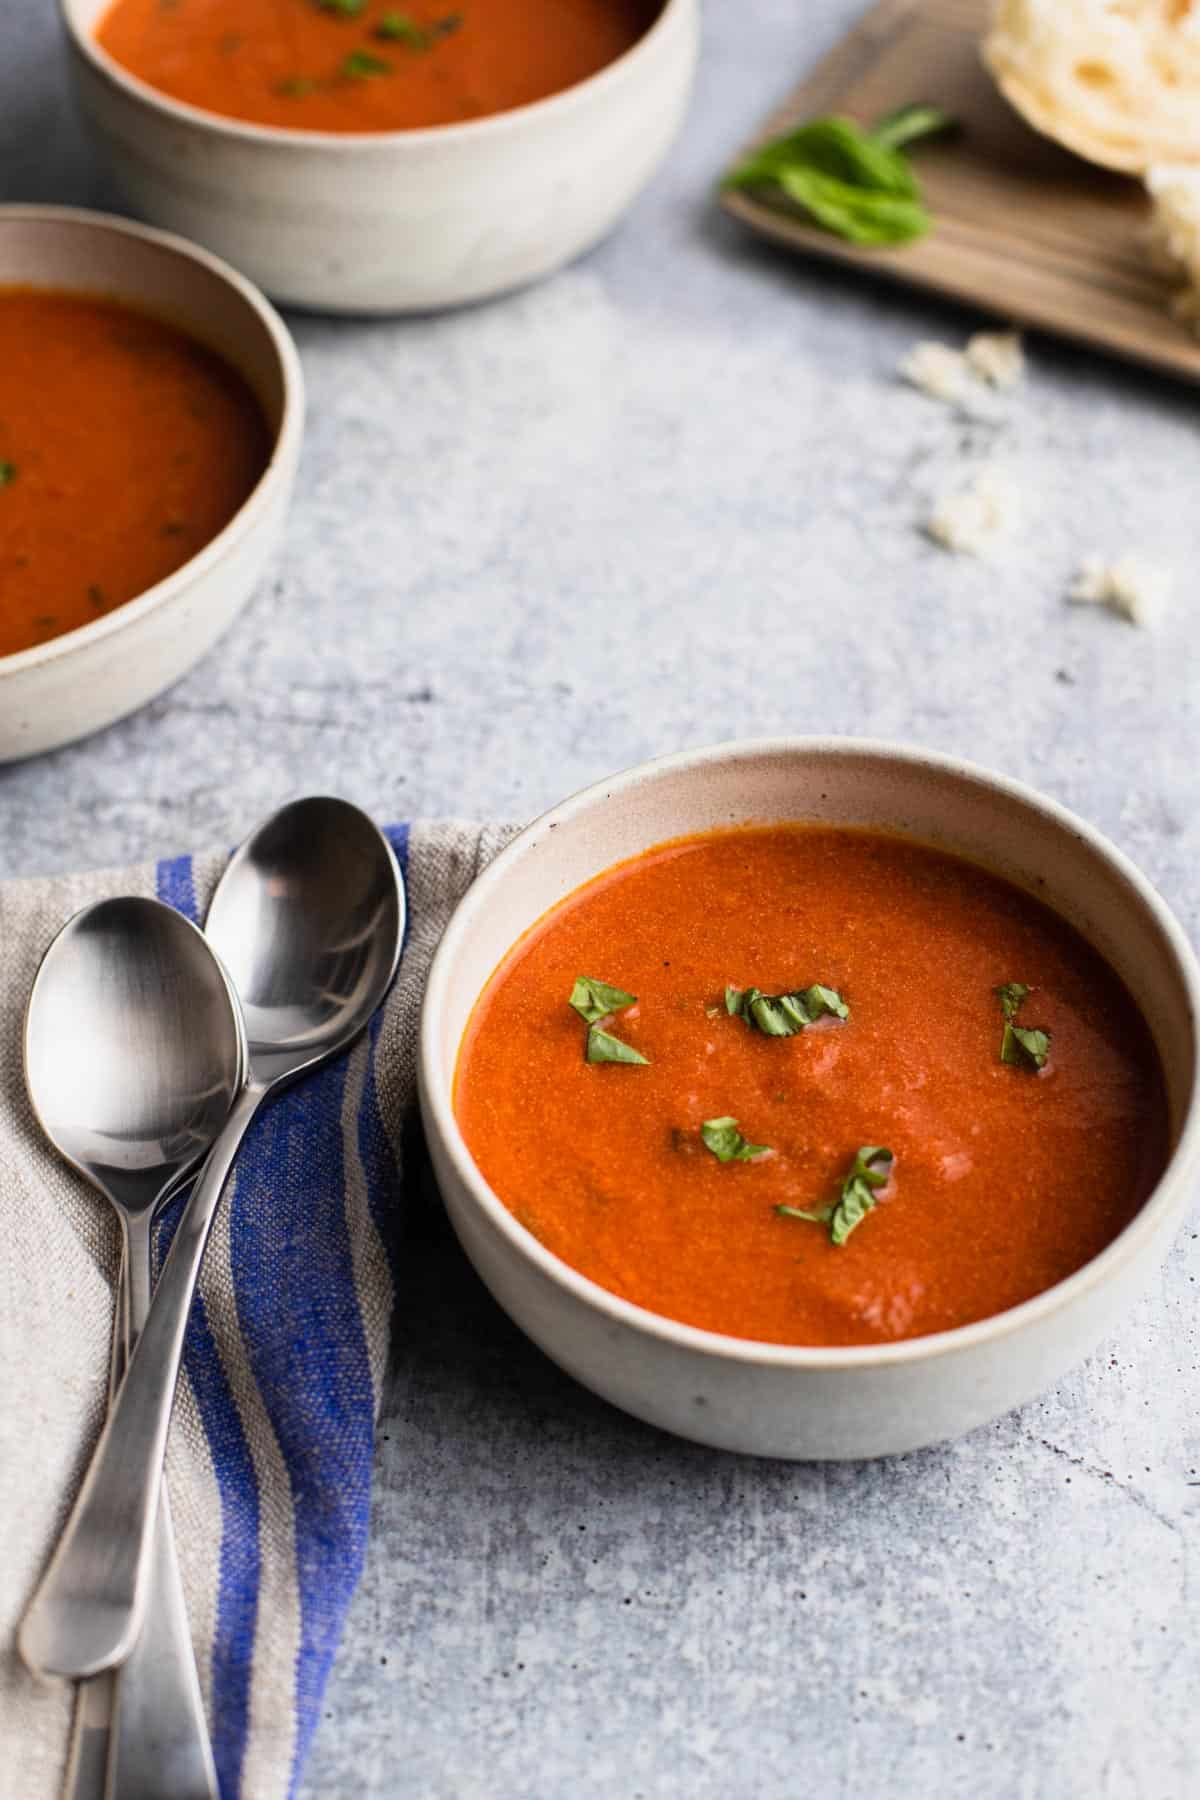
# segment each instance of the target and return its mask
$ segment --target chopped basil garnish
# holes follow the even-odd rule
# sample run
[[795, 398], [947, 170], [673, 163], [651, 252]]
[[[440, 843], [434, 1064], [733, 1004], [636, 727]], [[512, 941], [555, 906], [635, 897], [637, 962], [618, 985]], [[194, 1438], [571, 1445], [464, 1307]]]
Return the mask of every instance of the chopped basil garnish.
[[615, 1014], [637, 1003], [635, 995], [613, 985], [590, 977], [583, 976], [576, 978], [569, 1000], [570, 1005], [588, 1025], [584, 1060], [590, 1063], [648, 1064], [648, 1058], [604, 1029], [602, 1025]]
[[276, 86], [275, 91], [282, 96], [291, 97], [303, 97], [315, 91], [319, 85], [314, 78], [299, 76], [294, 76], [281, 80]]
[[750, 1161], [765, 1155], [770, 1147], [749, 1143], [738, 1130], [738, 1121], [729, 1115], [702, 1122], [700, 1134], [705, 1147], [723, 1164], [735, 1161]]
[[1012, 1022], [1015, 1018], [1018, 1010], [1025, 999], [1032, 990], [1025, 984], [1017, 982], [1000, 984], [993, 990], [999, 1000], [1005, 1021]]
[[922, 202], [919, 186], [901, 147], [950, 128], [955, 121], [934, 106], [912, 105], [885, 116], [869, 131], [838, 115], [813, 120], [751, 152], [725, 179], [726, 188], [756, 188], [767, 202], [799, 208], [825, 229], [861, 244], [897, 244], [921, 237], [932, 221]]
[[427, 50], [438, 40], [458, 30], [463, 22], [461, 14], [450, 14], [426, 26], [419, 24], [407, 14], [396, 11], [391, 11], [382, 15], [374, 28], [374, 35], [381, 40], [401, 42], [414, 49]]
[[889, 1179], [894, 1158], [890, 1150], [881, 1146], [864, 1146], [857, 1151], [853, 1167], [843, 1185], [840, 1198], [834, 1209], [830, 1223], [831, 1242], [836, 1246], [843, 1245], [850, 1234], [876, 1204], [876, 1190], [884, 1186]]
[[1043, 1029], [1018, 1026], [1015, 1022], [1019, 1010], [1032, 990], [1028, 985], [1016, 981], [996, 986], [993, 991], [1000, 1002], [1004, 1023], [999, 1059], [1003, 1063], [1037, 1072], [1044, 1067], [1048, 1059], [1051, 1034]]
[[1050, 1034], [1044, 1030], [1027, 1028], [1006, 1024], [1004, 1029], [999, 1059], [1004, 1063], [1041, 1071], [1049, 1056]]
[[17, 465], [9, 460], [0, 460], [0, 488], [10, 485], [17, 477]]
[[754, 986], [743, 990], [728, 985], [725, 990], [725, 1007], [729, 1015], [742, 1017], [748, 1025], [769, 1036], [780, 1037], [794, 1036], [826, 1014], [844, 1021], [849, 1018], [849, 1007], [837, 991], [821, 984], [814, 984], [806, 989], [770, 996]]
[[883, 1146], [862, 1146], [857, 1152], [852, 1167], [843, 1183], [838, 1201], [813, 1211], [809, 1211], [782, 1204], [776, 1206], [775, 1211], [782, 1216], [820, 1224], [829, 1224], [831, 1244], [842, 1247], [850, 1234], [876, 1205], [876, 1191], [888, 1182], [894, 1160], [893, 1153]]
[[636, 1003], [636, 996], [622, 989], [594, 978], [582, 976], [576, 979], [569, 1001], [570, 1006], [588, 1023], [593, 1024]]
[[590, 1063], [614, 1063], [647, 1065], [649, 1059], [632, 1047], [596, 1025], [589, 1026], [586, 1043], [586, 1061]]
[[343, 77], [354, 80], [367, 79], [375, 76], [390, 75], [393, 71], [393, 65], [384, 59], [365, 49], [356, 49], [345, 57], [339, 70]]
[[318, 10], [349, 18], [356, 17], [364, 10], [367, 0], [315, 0]]

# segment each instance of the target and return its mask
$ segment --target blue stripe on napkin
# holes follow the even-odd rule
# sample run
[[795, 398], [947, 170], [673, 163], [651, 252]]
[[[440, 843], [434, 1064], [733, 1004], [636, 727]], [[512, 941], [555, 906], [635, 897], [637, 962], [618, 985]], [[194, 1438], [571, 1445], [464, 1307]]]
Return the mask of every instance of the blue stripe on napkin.
[[[237, 1322], [246, 1358], [288, 1472], [290, 1493], [271, 1496], [272, 1517], [291, 1506], [300, 1612], [300, 1644], [293, 1675], [295, 1738], [289, 1786], [294, 1791], [319, 1715], [321, 1697], [366, 1550], [374, 1440], [374, 1391], [345, 1211], [345, 1129], [351, 1130], [365, 1176], [370, 1214], [394, 1265], [397, 1180], [391, 1144], [380, 1114], [375, 1068], [379, 1018], [372, 1022], [362, 1094], [355, 1119], [343, 1126], [347, 1059], [321, 1070], [276, 1100], [256, 1121], [238, 1159], [230, 1223]], [[184, 1362], [210, 1446], [221, 1499], [221, 1537], [216, 1634], [212, 1645], [213, 1743], [223, 1800], [237, 1800], [249, 1730], [253, 1656], [271, 1654], [271, 1621], [257, 1617], [263, 1501], [243, 1424], [199, 1295], [189, 1328]], [[158, 864], [158, 897], [198, 920], [191, 858], [183, 857]], [[402, 868], [407, 870], [408, 827], [387, 832]]]

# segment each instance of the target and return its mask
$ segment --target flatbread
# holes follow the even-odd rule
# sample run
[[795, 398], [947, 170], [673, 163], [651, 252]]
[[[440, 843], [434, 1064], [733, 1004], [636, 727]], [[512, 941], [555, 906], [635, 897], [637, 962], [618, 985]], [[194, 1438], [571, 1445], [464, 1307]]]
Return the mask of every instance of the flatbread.
[[982, 50], [984, 61], [1007, 98], [1035, 128], [1093, 163], [1141, 174], [1153, 163], [1200, 164], [1200, 0], [998, 0]]
[[1180, 284], [1170, 303], [1175, 315], [1200, 333], [1200, 164], [1155, 166], [1147, 172], [1146, 183], [1153, 205], [1150, 229], [1151, 243], [1163, 270]]

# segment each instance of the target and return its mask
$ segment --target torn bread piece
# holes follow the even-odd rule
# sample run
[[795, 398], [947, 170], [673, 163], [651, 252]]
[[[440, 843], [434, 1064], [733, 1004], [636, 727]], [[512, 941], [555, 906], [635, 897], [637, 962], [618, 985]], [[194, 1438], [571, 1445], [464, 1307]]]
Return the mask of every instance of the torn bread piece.
[[1006, 98], [1034, 128], [1096, 164], [1139, 174], [1158, 162], [1200, 163], [1200, 0], [998, 0], [982, 50], [983, 60]]
[[[1200, 164], [1192, 165], [1156, 165], [1148, 171], [1145, 180], [1153, 207], [1150, 225], [1150, 238], [1153, 252], [1164, 271], [1180, 284], [1171, 301], [1171, 311], [1200, 334]], [[1195, 104], [1200, 113], [1200, 95], [1198, 91]]]
[[1110, 562], [1100, 555], [1090, 555], [1084, 558], [1080, 571], [1067, 591], [1070, 603], [1102, 605], [1139, 627], [1151, 628], [1161, 621], [1167, 607], [1173, 585], [1172, 572], [1136, 553], [1126, 554]]

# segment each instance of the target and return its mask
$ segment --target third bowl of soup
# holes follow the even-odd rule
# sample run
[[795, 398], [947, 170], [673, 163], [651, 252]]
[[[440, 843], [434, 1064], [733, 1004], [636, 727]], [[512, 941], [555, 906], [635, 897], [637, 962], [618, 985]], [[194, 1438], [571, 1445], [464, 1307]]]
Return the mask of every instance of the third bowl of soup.
[[131, 202], [154, 222], [183, 232], [235, 263], [278, 300], [334, 311], [397, 311], [438, 307], [486, 297], [543, 275], [594, 243], [616, 222], [660, 162], [682, 119], [696, 55], [698, 0], [461, 0], [397, 8], [381, 0], [205, 0], [61, 0], [76, 85], [85, 112]]
[[450, 926], [431, 973], [422, 1034], [422, 1101], [438, 1179], [463, 1246], [503, 1305], [542, 1347], [596, 1391], [657, 1424], [721, 1447], [792, 1457], [861, 1456], [908, 1448], [962, 1431], [1029, 1397], [1092, 1346], [1167, 1242], [1188, 1194], [1196, 1155], [1196, 964], [1164, 904], [1113, 847], [1046, 800], [967, 765], [874, 744], [803, 742], [720, 748], [651, 765], [571, 800], [531, 828], [481, 877]]

